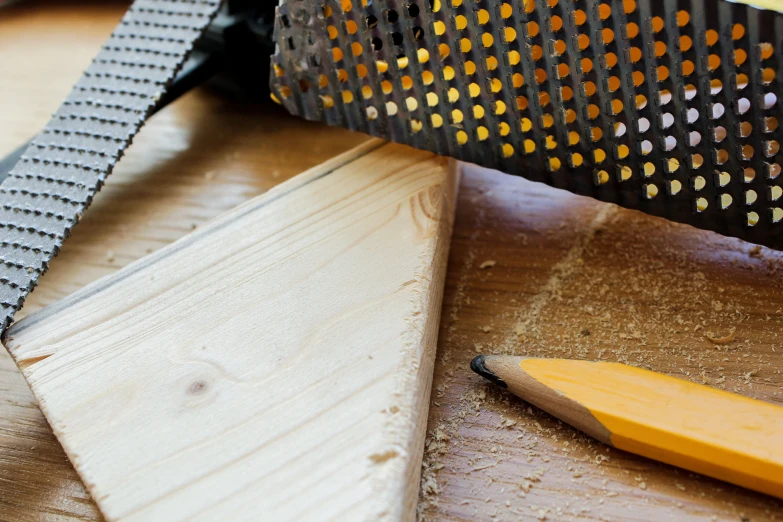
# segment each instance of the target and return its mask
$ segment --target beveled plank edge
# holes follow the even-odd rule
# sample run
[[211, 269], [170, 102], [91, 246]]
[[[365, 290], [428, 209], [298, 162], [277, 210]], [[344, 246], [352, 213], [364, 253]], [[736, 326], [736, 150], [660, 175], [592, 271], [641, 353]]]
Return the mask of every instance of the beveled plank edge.
[[[457, 160], [449, 159], [444, 185], [442, 189], [438, 209], [438, 228], [435, 237], [430, 241], [431, 249], [426, 256], [431, 264], [422, 264], [416, 276], [417, 286], [425, 289], [417, 303], [415, 320], [411, 322], [409, 332], [419, 335], [406, 344], [406, 349], [401, 352], [399, 362], [401, 369], [393, 392], [402, 396], [404, 390], [418, 389], [417, 393], [407, 395], [413, 400], [400, 406], [400, 411], [409, 413], [390, 416], [385, 430], [389, 447], [398, 449], [404, 454], [390, 465], [386, 474], [379, 474], [374, 477], [373, 488], [376, 493], [376, 509], [372, 519], [382, 521], [403, 520], [413, 522], [416, 518], [430, 401], [449, 255], [463, 164]], [[401, 478], [396, 482], [403, 487], [395, 490], [388, 488], [389, 473]], [[430, 270], [430, 266], [435, 267], [429, 279], [425, 280], [423, 275]], [[389, 511], [388, 506], [394, 506], [397, 510]]]

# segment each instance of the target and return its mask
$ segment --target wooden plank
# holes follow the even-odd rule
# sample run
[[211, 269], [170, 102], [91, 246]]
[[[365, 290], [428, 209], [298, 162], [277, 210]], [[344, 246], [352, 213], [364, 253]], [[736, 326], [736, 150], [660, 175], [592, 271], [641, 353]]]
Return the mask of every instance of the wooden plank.
[[415, 510], [424, 431], [457, 176], [455, 165], [431, 154], [373, 141], [283, 184], [164, 249], [17, 323], [8, 333], [7, 346], [26, 377], [56, 435], [106, 517], [111, 520], [244, 519], [412, 519]]
[[[209, 88], [197, 89], [156, 115], [139, 135], [36, 290], [29, 297], [19, 317], [54, 303], [101, 277], [106, 276], [180, 238], [214, 218], [278, 184], [367, 140], [366, 136], [289, 117], [276, 105], [233, 101]], [[0, 63], [4, 71], [24, 70], [24, 74], [0, 74], [0, 154], [5, 155], [40, 130], [118, 22], [128, 5], [127, 1], [46, 0], [20, 3], [3, 9], [0, 18]], [[99, 511], [58, 442], [19, 370], [5, 349], [0, 349], [0, 519], [4, 522], [57, 522], [101, 519]]]
[[[229, 101], [199, 88], [159, 114], [145, 127], [52, 266], [21, 311], [19, 318], [67, 296], [99, 278], [106, 276], [182, 237], [221, 214], [301, 172], [361, 143], [365, 136], [286, 117], [270, 103], [255, 106]], [[98, 519], [98, 510], [52, 432], [21, 374], [5, 349], [0, 351], [0, 521], [27, 522]], [[0, 23], [0, 42], [6, 38]], [[99, 45], [105, 35], [100, 35], [95, 45]]]

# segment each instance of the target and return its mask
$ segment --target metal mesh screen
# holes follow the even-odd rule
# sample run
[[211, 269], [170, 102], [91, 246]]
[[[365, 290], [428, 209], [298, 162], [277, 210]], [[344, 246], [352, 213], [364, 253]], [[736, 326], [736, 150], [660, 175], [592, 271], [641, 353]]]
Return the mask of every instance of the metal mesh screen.
[[283, 0], [276, 17], [277, 52], [272, 61], [272, 94], [293, 114], [400, 142], [653, 214], [783, 250], [783, 184], [779, 153], [783, 71], [783, 15], [721, 0]]

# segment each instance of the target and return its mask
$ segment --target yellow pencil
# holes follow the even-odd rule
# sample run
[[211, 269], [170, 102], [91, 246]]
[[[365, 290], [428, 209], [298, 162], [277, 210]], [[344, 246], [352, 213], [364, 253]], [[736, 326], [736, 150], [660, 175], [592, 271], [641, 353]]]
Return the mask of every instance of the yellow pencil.
[[482, 376], [600, 441], [615, 447], [778, 497], [783, 498], [783, 408], [764, 402], [653, 372], [617, 363], [501, 356], [478, 356], [471, 364], [471, 368]]

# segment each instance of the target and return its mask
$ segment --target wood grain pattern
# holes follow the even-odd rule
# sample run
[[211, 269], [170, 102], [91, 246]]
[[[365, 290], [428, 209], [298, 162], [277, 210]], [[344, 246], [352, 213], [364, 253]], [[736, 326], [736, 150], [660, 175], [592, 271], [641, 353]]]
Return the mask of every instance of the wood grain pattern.
[[402, 146], [372, 141], [309, 171], [231, 211], [192, 234], [61, 301], [23, 319], [9, 329], [6, 345], [26, 378], [61, 443], [108, 520], [414, 520], [427, 411], [458, 176], [454, 162]]
[[[478, 351], [625, 361], [780, 404], [783, 396], [781, 254], [610, 207], [493, 172], [470, 168], [463, 176], [447, 279], [425, 459], [425, 483], [420, 508], [424, 520], [612, 520], [781, 521], [783, 506], [776, 500], [614, 450], [608, 451], [540, 411], [489, 387], [467, 367]], [[25, 312], [49, 304], [186, 234], [196, 225], [366, 139], [360, 135], [290, 119], [266, 107], [251, 107], [200, 90], [153, 118], [26, 305]], [[21, 3], [13, 16], [0, 15], [0, 62], [26, 68], [27, 74], [0, 74], [1, 150], [7, 151], [33, 133], [58, 103], [123, 12], [122, 3], [72, 2]], [[97, 520], [97, 512], [7, 354], [0, 349], [0, 521]], [[734, 328], [736, 341], [716, 348], [703, 334], [722, 337]], [[148, 180], [155, 179], [165, 190], [152, 190]], [[478, 268], [489, 260], [495, 267]]]
[[[60, 299], [187, 234], [200, 225], [276, 185], [368, 139], [364, 136], [289, 118], [276, 106], [232, 102], [208, 89], [198, 89], [159, 114], [144, 128], [38, 287], [29, 298], [19, 318]], [[0, 14], [0, 63], [7, 74], [0, 74], [0, 153], [5, 154], [30, 137], [44, 124], [125, 11], [126, 2], [88, 1], [33, 1], [18, 4]], [[101, 520], [100, 513], [53, 434], [23, 378], [5, 349], [0, 350], [0, 520], [7, 522]]]

